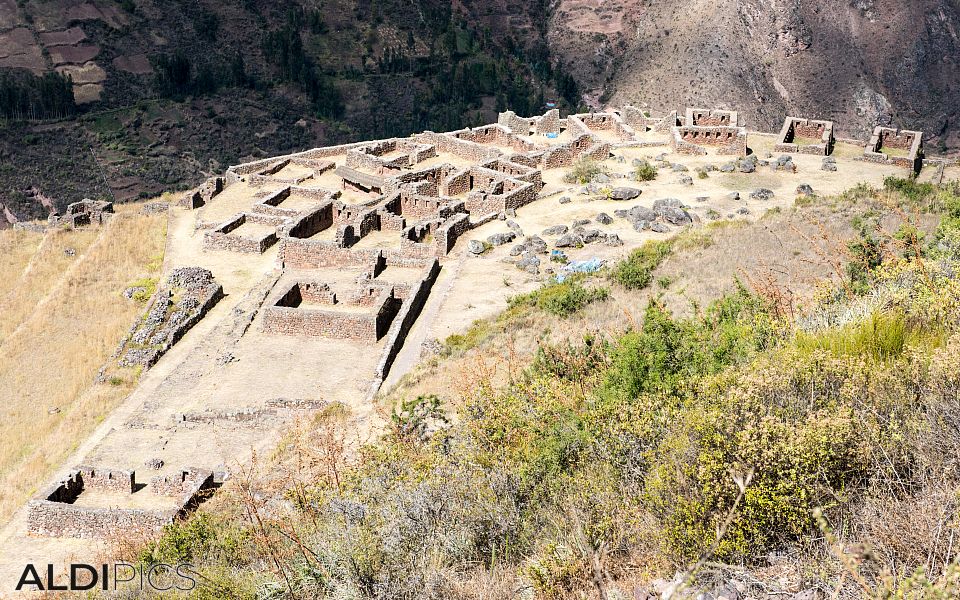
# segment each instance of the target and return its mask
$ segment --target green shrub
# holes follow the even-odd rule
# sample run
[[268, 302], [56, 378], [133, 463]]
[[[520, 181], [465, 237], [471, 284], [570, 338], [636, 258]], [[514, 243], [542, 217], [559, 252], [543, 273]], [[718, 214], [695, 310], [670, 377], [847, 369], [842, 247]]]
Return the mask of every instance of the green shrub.
[[611, 274], [613, 280], [627, 289], [639, 290], [647, 287], [652, 282], [652, 273], [672, 251], [672, 243], [665, 241], [649, 241], [631, 253], [629, 257], [618, 263], [614, 267]]
[[581, 284], [583, 277], [570, 277], [561, 283], [555, 281], [527, 294], [511, 297], [508, 304], [512, 308], [522, 306], [532, 306], [561, 317], [567, 317], [577, 312], [590, 303], [605, 300], [610, 292], [605, 288], [588, 288]]
[[636, 181], [640, 181], [642, 182], [654, 180], [658, 174], [658, 168], [647, 161], [644, 161], [636, 167], [634, 173], [634, 177]]
[[604, 172], [603, 168], [597, 161], [587, 158], [583, 158], [575, 162], [570, 172], [564, 175], [564, 181], [568, 183], [585, 184], [591, 181], [595, 176]]

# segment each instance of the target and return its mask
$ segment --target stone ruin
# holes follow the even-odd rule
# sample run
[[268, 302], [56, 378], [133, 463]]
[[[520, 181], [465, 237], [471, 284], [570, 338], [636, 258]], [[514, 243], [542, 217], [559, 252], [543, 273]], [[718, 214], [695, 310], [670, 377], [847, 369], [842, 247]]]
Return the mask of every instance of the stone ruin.
[[815, 120], [787, 116], [785, 120], [774, 148], [774, 152], [810, 154], [828, 156], [832, 151], [834, 140], [834, 125], [832, 121]]
[[48, 225], [55, 227], [60, 226], [66, 226], [77, 227], [91, 225], [103, 225], [114, 213], [113, 203], [106, 201], [97, 201], [89, 199], [85, 199], [68, 205], [65, 214], [61, 215], [55, 212], [48, 217]]
[[884, 164], [890, 164], [910, 169], [918, 173], [922, 165], [923, 157], [922, 132], [903, 130], [879, 126], [874, 131], [865, 148], [862, 160]]
[[235, 252], [261, 254], [278, 242], [277, 228], [287, 222], [284, 217], [252, 212], [241, 213], [218, 225], [204, 234], [204, 248], [208, 250], [226, 250]]
[[675, 153], [686, 155], [704, 155], [708, 153], [706, 147], [714, 147], [718, 155], [730, 155], [743, 157], [747, 156], [747, 133], [745, 128], [730, 126], [680, 126], [671, 128], [671, 147]]
[[[386, 335], [395, 318], [409, 305], [422, 305], [439, 271], [438, 260], [388, 259], [380, 252], [369, 254], [369, 265], [359, 267], [359, 273], [351, 283], [341, 283], [298, 280], [288, 285], [264, 312], [263, 331], [278, 334], [312, 336], [372, 342], [376, 342]], [[381, 275], [389, 266], [418, 269], [420, 274], [411, 282], [393, 282]]]
[[717, 110], [719, 109], [690, 108], [688, 107], [685, 112], [685, 116], [684, 125], [688, 126], [705, 127], [739, 127], [738, 113], [735, 111]]
[[115, 354], [119, 359], [118, 364], [122, 367], [142, 366], [149, 369], [206, 314], [223, 296], [222, 286], [215, 281], [211, 272], [205, 269], [194, 267], [176, 268], [169, 277], [166, 286], [156, 292], [148, 302], [143, 317], [135, 323], [130, 332]]
[[190, 209], [196, 209], [204, 206], [223, 191], [225, 182], [223, 177], [212, 177], [197, 188], [188, 193], [178, 201], [177, 205]]
[[135, 471], [103, 469], [89, 466], [78, 466], [65, 479], [41, 491], [27, 506], [27, 530], [29, 535], [46, 537], [99, 538], [120, 532], [157, 534], [166, 525], [183, 516], [196, 507], [219, 483], [211, 471], [193, 468], [183, 469], [171, 475], [153, 477], [148, 484], [137, 483]]

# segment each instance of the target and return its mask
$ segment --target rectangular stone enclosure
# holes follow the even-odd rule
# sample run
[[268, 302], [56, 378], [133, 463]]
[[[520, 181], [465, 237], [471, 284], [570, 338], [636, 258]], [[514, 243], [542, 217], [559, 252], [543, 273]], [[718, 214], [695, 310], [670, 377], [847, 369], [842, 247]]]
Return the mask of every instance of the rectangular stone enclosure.
[[862, 159], [871, 162], [900, 166], [918, 172], [922, 165], [923, 155], [922, 132], [903, 130], [879, 126], [874, 131], [865, 149]]
[[778, 141], [774, 148], [774, 152], [810, 154], [827, 156], [831, 153], [834, 141], [834, 125], [832, 121], [814, 120], [787, 116], [780, 132]]
[[[48, 537], [96, 538], [126, 533], [159, 533], [162, 528], [193, 509], [216, 485], [212, 471], [192, 468], [184, 469], [172, 475], [152, 477], [149, 485], [137, 483], [134, 471], [95, 468], [88, 466], [80, 466], [73, 470], [66, 479], [49, 487], [28, 503], [27, 526], [29, 535]], [[88, 501], [86, 495], [94, 496]]]
[[683, 127], [672, 127], [671, 144], [672, 149], [679, 154], [692, 155], [707, 155], [706, 147], [714, 147], [718, 155], [747, 156], [747, 133], [745, 128], [739, 127], [715, 126], [681, 126]]

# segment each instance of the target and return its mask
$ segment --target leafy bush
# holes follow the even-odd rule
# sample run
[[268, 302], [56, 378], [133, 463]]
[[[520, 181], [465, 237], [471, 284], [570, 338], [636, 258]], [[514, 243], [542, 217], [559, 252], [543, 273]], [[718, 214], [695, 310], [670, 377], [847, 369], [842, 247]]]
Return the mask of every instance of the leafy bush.
[[637, 290], [645, 288], [652, 282], [652, 273], [671, 252], [672, 248], [671, 242], [663, 241], [649, 241], [631, 253], [628, 258], [616, 264], [611, 273], [611, 278], [625, 288]]
[[634, 177], [636, 181], [641, 181], [641, 182], [654, 180], [657, 176], [658, 172], [657, 167], [651, 164], [647, 161], [644, 161], [636, 167], [634, 173]]
[[605, 300], [610, 292], [605, 288], [588, 288], [581, 284], [582, 278], [570, 277], [561, 283], [555, 281], [527, 294], [516, 296], [509, 299], [509, 304], [511, 308], [522, 306], [532, 306], [561, 317], [567, 317], [577, 312], [590, 303]]
[[583, 158], [575, 162], [570, 172], [564, 175], [564, 181], [568, 183], [585, 184], [589, 182], [596, 176], [604, 172], [603, 168], [597, 161], [587, 158]]

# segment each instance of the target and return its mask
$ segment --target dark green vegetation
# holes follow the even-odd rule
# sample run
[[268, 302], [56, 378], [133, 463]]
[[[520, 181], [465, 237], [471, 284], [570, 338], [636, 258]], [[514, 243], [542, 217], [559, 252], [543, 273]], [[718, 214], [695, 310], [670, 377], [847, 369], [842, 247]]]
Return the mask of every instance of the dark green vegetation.
[[[512, 109], [523, 115], [541, 113], [547, 100], [571, 110], [579, 103], [577, 86], [549, 51], [545, 40], [546, 4], [537, 2], [497, 7], [471, 0], [454, 9], [439, 0], [342, 0], [214, 3], [179, 0], [172, 2], [118, 2], [124, 23], [85, 22], [81, 25], [90, 42], [101, 47], [96, 61], [108, 74], [100, 101], [75, 109], [65, 94], [65, 79], [53, 75], [37, 78], [21, 72], [0, 74], [0, 116], [15, 119], [0, 128], [0, 164], [20, 162], [20, 168], [0, 174], [0, 197], [19, 218], [46, 216], [46, 209], [23, 196], [34, 185], [53, 199], [59, 208], [84, 196], [109, 197], [88, 148], [96, 150], [113, 192], [119, 200], [156, 195], [163, 191], [195, 185], [204, 176], [239, 161], [330, 144], [403, 135], [426, 130], [443, 131], [495, 121], [497, 110]], [[153, 73], [136, 75], [116, 68], [115, 58], [147, 54]], [[36, 0], [23, 0], [20, 9], [27, 15], [51, 10]], [[163, 31], [164, 43], [159, 45], [152, 31]], [[35, 121], [69, 117], [55, 123]], [[68, 139], [66, 147], [53, 140]]]
[[[788, 557], [804, 587], [845, 588], [845, 594], [885, 597], [955, 597], [959, 572], [947, 541], [960, 529], [957, 514], [960, 395], [960, 186], [925, 187], [890, 179], [884, 191], [859, 188], [834, 201], [874, 206], [858, 217], [860, 237], [851, 243], [838, 277], [800, 317], [786, 318], [773, 290], [737, 288], [687, 319], [673, 316], [656, 297], [648, 299], [642, 323], [580, 333], [560, 343], [543, 343], [523, 368], [500, 385], [481, 378], [460, 397], [445, 399], [457, 418], [448, 419], [437, 396], [410, 397], [395, 410], [385, 435], [350, 461], [336, 452], [336, 421], [322, 416], [303, 439], [285, 440], [269, 468], [284, 473], [271, 493], [285, 496], [292, 509], [263, 515], [265, 484], [248, 479], [234, 483], [233, 495], [219, 507], [173, 527], [138, 556], [147, 562], [189, 559], [204, 565], [211, 584], [241, 595], [380, 598], [512, 597], [515, 588], [530, 587], [543, 599], [609, 591], [627, 581], [688, 569], [690, 585], [727, 565], [764, 566], [771, 552]], [[448, 353], [457, 356], [519, 326], [534, 310], [550, 313], [559, 327], [590, 302], [647, 285], [670, 246], [649, 244], [609, 271], [615, 285], [609, 292], [596, 286], [604, 275], [572, 279], [514, 299], [506, 313], [447, 340]], [[942, 214], [936, 239], [905, 253], [917, 236], [888, 235], [865, 224], [886, 210], [902, 214], [916, 211]], [[300, 463], [301, 448], [326, 448], [308, 476]]]
[[73, 115], [76, 111], [71, 78], [55, 73], [48, 73], [39, 77], [24, 71], [0, 71], [0, 117], [7, 119], [30, 119], [61, 118]]

